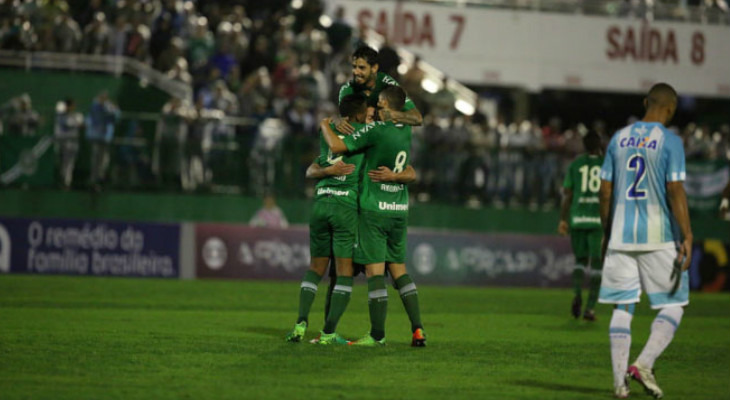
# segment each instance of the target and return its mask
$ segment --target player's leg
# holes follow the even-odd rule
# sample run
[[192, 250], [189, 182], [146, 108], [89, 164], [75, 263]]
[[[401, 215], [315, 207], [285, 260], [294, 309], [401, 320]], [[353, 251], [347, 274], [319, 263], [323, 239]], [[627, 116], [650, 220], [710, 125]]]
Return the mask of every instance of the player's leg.
[[322, 206], [321, 202], [315, 202], [310, 223], [310, 254], [311, 256], [310, 267], [305, 273], [300, 285], [299, 306], [299, 314], [295, 326], [285, 339], [292, 342], [298, 342], [302, 340], [308, 326], [308, 316], [316, 295], [320, 281], [328, 266], [331, 249], [331, 239], [326, 214], [326, 207]]
[[395, 287], [398, 291], [402, 302], [411, 322], [412, 338], [412, 347], [425, 347], [426, 343], [426, 337], [421, 320], [420, 312], [419, 299], [417, 288], [414, 282], [407, 273], [405, 263], [388, 263], [387, 266], [393, 280]]
[[587, 231], [587, 236], [589, 259], [590, 266], [588, 270], [589, 278], [589, 292], [583, 318], [589, 321], [596, 321], [594, 309], [597, 302], [601, 284], [602, 267], [603, 263], [601, 256], [602, 230], [598, 229]]
[[338, 337], [335, 332], [338, 323], [341, 317], [344, 313], [349, 303], [352, 291], [353, 281], [353, 267], [352, 258], [356, 235], [358, 214], [355, 208], [338, 207], [333, 225], [333, 252], [336, 258], [336, 265], [337, 273], [336, 284], [333, 289], [330, 311], [327, 316], [322, 336], [323, 341], [319, 343], [325, 344], [330, 336], [332, 341], [337, 342]]
[[415, 347], [421, 347], [425, 346], [426, 338], [421, 320], [418, 291], [415, 284], [411, 278], [407, 273], [405, 262], [407, 245], [407, 221], [405, 217], [396, 221], [393, 228], [389, 233], [386, 259], [389, 271], [411, 322], [412, 338], [412, 345]]
[[650, 336], [638, 358], [629, 368], [629, 375], [644, 387], [647, 392], [657, 398], [664, 395], [657, 383], [653, 371], [655, 362], [671, 342], [683, 316], [683, 307], [689, 303], [689, 279], [687, 271], [682, 272], [675, 278], [679, 280], [675, 290], [675, 282], [672, 278], [672, 271], [677, 252], [673, 249], [665, 249], [643, 253], [639, 258], [639, 265], [642, 282], [647, 292], [652, 308], [660, 310], [652, 324]]
[[582, 287], [584, 280], [585, 270], [588, 263], [588, 240], [586, 230], [571, 230], [571, 243], [576, 262], [572, 274], [572, 279], [574, 294], [573, 300], [571, 306], [571, 313], [574, 318], [579, 318], [582, 306]]
[[614, 375], [614, 392], [616, 397], [621, 398], [627, 398], [629, 394], [629, 390], [627, 378], [628, 362], [630, 353], [631, 339], [631, 324], [635, 308], [635, 303], [630, 304], [623, 304], [615, 306], [609, 327], [609, 334], [611, 346], [611, 353], [612, 367]]
[[334, 257], [330, 257], [329, 262], [329, 267], [327, 270], [328, 272], [329, 282], [325, 298], [324, 313], [324, 320], [326, 320], [329, 314], [333, 292], [336, 285], [337, 276], [336, 267], [336, 261]]
[[611, 355], [615, 393], [618, 396], [628, 392], [626, 384], [626, 378], [631, 342], [631, 323], [633, 316], [633, 305], [639, 301], [641, 291], [637, 258], [632, 255], [633, 253], [617, 251], [609, 249], [607, 253], [603, 269], [603, 274], [598, 303], [616, 304], [609, 326], [609, 335], [611, 347]]
[[359, 231], [358, 246], [355, 253], [356, 262], [365, 264], [368, 283], [368, 303], [371, 325], [371, 329], [368, 335], [352, 343], [354, 345], [360, 345], [371, 346], [385, 343], [385, 323], [387, 312], [388, 297], [384, 277], [386, 249], [386, 233], [388, 229], [388, 220], [384, 218], [378, 218], [377, 214], [361, 212], [359, 220], [358, 233]]

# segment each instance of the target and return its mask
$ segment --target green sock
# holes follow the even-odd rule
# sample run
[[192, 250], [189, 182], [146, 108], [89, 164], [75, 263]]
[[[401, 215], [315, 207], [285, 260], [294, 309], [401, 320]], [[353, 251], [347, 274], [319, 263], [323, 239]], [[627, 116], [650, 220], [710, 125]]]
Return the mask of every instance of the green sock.
[[305, 274], [300, 287], [299, 310], [299, 315], [297, 323], [304, 321], [308, 322], [308, 316], [317, 291], [318, 285], [321, 280], [321, 276], [309, 269]]
[[423, 328], [421, 321], [418, 294], [418, 292], [415, 284], [408, 274], [404, 274], [395, 281], [395, 286], [399, 291], [400, 297], [411, 322], [412, 328], [412, 332], [419, 328]]
[[382, 340], [385, 336], [385, 323], [387, 311], [388, 296], [385, 284], [384, 275], [377, 275], [368, 278], [368, 286], [369, 310], [371, 325], [370, 335], [376, 340]]
[[331, 305], [333, 290], [336, 284], [336, 277], [330, 275], [330, 280], [329, 282], [325, 300], [324, 315], [324, 319], [326, 320], [329, 314]]
[[338, 322], [345, 311], [349, 302], [351, 296], [353, 281], [352, 277], [339, 276], [336, 280], [336, 284], [332, 292], [332, 297], [330, 311], [327, 317], [323, 332], [326, 334], [330, 334], [335, 332]]
[[[589, 285], [589, 293], [587, 301], [586, 309], [590, 310], [594, 309], [595, 305], [596, 305], [600, 290], [602, 274], [602, 270], [600, 268], [600, 260], [591, 260], [590, 278]], [[595, 264], [598, 268], [594, 267]]]
[[575, 296], [581, 296], [582, 292], [582, 287], [584, 279], [585, 269], [585, 265], [577, 264], [574, 269], [572, 275], [572, 279], [574, 291]]

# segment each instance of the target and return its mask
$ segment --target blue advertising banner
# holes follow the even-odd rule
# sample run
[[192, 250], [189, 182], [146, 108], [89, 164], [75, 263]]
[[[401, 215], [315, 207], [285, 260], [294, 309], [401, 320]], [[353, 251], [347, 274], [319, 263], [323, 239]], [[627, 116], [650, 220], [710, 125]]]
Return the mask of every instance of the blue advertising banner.
[[93, 220], [41, 219], [9, 218], [0, 217], [0, 272], [11, 273], [57, 274], [138, 277], [179, 277], [180, 227], [175, 224], [130, 223]]

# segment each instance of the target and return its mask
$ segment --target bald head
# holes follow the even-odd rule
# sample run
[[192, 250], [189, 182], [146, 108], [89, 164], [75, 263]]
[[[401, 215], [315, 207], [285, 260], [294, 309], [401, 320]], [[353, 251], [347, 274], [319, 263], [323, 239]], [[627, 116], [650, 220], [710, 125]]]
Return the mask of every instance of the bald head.
[[657, 83], [649, 91], [645, 100], [646, 114], [644, 121], [648, 118], [666, 124], [671, 120], [676, 110], [677, 104], [677, 94], [673, 87], [665, 83]]

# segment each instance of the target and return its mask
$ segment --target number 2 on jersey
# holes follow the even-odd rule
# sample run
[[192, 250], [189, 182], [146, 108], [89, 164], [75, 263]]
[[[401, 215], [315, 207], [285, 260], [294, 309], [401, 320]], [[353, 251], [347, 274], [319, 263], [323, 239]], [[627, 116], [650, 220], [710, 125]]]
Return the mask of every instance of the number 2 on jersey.
[[399, 173], [403, 171], [404, 170], [407, 158], [407, 153], [404, 151], [400, 151], [397, 155], [395, 161], [395, 166], [393, 170], [394, 173]]
[[647, 191], [639, 188], [639, 187], [645, 177], [646, 171], [646, 166], [644, 157], [638, 154], [630, 157], [627, 163], [627, 169], [630, 171], [636, 171], [633, 183], [628, 187], [626, 194], [626, 198], [630, 200], [642, 200], [647, 198]]

